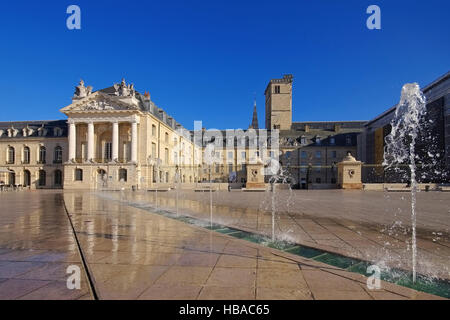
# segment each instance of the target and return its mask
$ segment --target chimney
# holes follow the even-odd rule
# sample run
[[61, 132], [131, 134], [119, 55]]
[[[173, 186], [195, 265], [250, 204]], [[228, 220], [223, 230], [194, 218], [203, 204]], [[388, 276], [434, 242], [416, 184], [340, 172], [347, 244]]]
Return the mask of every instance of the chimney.
[[175, 122], [173, 118], [174, 117], [169, 116], [168, 118], [168, 122], [170, 126], [174, 129], [175, 129]]
[[145, 91], [144, 96], [144, 107], [146, 111], [150, 112], [150, 96], [149, 92]]
[[165, 110], [159, 109], [158, 112], [159, 113], [159, 117], [163, 122], [167, 123], [166, 120], [166, 115], [164, 111]]

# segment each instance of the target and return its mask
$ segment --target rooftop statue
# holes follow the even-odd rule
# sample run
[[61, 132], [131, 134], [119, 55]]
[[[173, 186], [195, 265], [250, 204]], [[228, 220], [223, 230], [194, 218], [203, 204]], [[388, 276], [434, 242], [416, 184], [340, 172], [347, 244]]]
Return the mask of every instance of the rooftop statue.
[[74, 99], [75, 98], [83, 98], [91, 94], [92, 92], [93, 87], [91, 86], [84, 87], [84, 81], [81, 79], [78, 86], [75, 87]]
[[135, 95], [135, 91], [134, 86], [133, 84], [127, 85], [124, 78], [123, 78], [120, 84], [114, 84], [115, 91], [115, 95], [117, 96], [126, 97], [134, 97]]

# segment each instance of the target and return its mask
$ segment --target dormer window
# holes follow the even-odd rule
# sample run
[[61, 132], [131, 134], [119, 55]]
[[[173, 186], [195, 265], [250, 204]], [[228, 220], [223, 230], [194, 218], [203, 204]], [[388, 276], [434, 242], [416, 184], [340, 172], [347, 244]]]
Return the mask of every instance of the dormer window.
[[346, 145], [351, 145], [352, 143], [352, 141], [351, 136], [347, 135], [346, 138]]
[[53, 131], [53, 135], [56, 137], [62, 136], [62, 129], [58, 127], [55, 127]]
[[317, 136], [315, 139], [315, 143], [318, 145], [322, 144], [321, 143], [321, 137]]
[[44, 128], [44, 126], [41, 126], [38, 130], [38, 136], [46, 136], [47, 132], [47, 129]]
[[335, 138], [334, 137], [330, 137], [330, 145], [335, 145]]
[[302, 136], [300, 140], [302, 145], [306, 145], [307, 144], [307, 140], [305, 136]]

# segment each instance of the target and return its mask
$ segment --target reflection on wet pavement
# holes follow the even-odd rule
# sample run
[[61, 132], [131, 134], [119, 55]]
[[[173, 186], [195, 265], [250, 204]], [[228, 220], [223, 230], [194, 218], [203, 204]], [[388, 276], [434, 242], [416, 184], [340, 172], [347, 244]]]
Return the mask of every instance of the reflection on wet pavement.
[[[12, 192], [0, 194], [0, 299], [91, 299], [91, 296], [70, 224], [63, 206], [63, 197], [61, 192], [43, 191], [39, 192]], [[79, 266], [82, 273], [81, 278], [81, 289], [68, 290], [66, 282], [68, 276], [66, 272], [69, 265]]]
[[[383, 192], [351, 192], [343, 193], [331, 190], [323, 191], [295, 191], [293, 196], [287, 190], [278, 192], [276, 226], [276, 233], [281, 239], [363, 260], [370, 261], [377, 264], [407, 270], [411, 270], [410, 231], [407, 226], [409, 222], [408, 203], [403, 200], [404, 195], [395, 194], [386, 196]], [[420, 196], [418, 231], [418, 271], [425, 275], [450, 279], [450, 239], [448, 228], [450, 221], [448, 214], [450, 203], [450, 194], [442, 193], [427, 193], [423, 192]], [[214, 192], [214, 201], [213, 216], [214, 222], [243, 230], [266, 235], [271, 235], [271, 215], [267, 210], [268, 204], [266, 193]], [[180, 191], [178, 207], [183, 213], [209, 222], [209, 199], [200, 194], [187, 190]], [[100, 196], [112, 199], [119, 199], [142, 205], [154, 205], [156, 198], [153, 192], [102, 192]], [[158, 208], [176, 208], [175, 192], [158, 193]], [[289, 196], [292, 202], [289, 206], [285, 205]], [[397, 221], [393, 226], [391, 221]]]
[[[92, 299], [92, 295], [72, 228], [64, 208], [65, 204], [73, 224], [94, 290], [100, 299], [437, 299], [438, 297], [383, 282], [381, 290], [368, 290], [363, 276], [321, 263], [184, 223], [90, 193], [50, 191], [0, 193], [1, 208], [0, 221], [0, 299]], [[78, 265], [82, 271], [81, 290], [68, 290], [66, 284], [67, 277], [66, 270], [69, 265]]]
[[67, 209], [70, 214], [99, 299], [392, 299], [434, 299], [438, 297], [383, 282], [383, 288], [375, 291], [367, 290], [365, 277], [314, 261], [262, 246], [162, 216], [90, 193], [80, 193], [64, 192], [64, 198]]

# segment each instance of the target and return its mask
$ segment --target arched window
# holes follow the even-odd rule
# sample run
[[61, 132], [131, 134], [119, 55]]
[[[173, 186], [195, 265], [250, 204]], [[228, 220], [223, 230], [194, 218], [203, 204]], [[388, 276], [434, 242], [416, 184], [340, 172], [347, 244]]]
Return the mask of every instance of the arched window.
[[127, 180], [127, 170], [125, 169], [119, 169], [119, 181], [122, 182], [126, 182]]
[[75, 181], [83, 181], [83, 170], [81, 169], [75, 169]]
[[43, 146], [41, 146], [39, 150], [39, 163], [44, 164], [46, 163], [46, 148]]
[[29, 164], [30, 162], [30, 149], [27, 145], [25, 148], [24, 146], [23, 153], [23, 163], [25, 164]]
[[61, 186], [62, 184], [62, 171], [60, 170], [55, 170], [54, 173], [54, 185], [57, 186]]
[[54, 163], [62, 163], [62, 147], [58, 146], [56, 146], [54, 150]]
[[39, 186], [45, 186], [46, 184], [46, 172], [43, 170], [39, 170]]
[[8, 164], [13, 164], [15, 161], [15, 151], [14, 147], [10, 146], [8, 148], [7, 160]]

